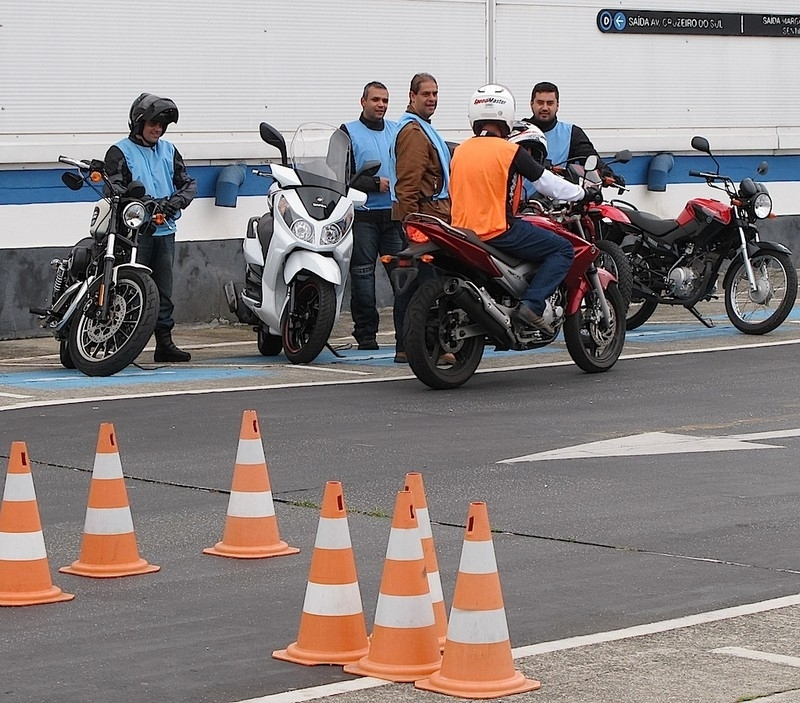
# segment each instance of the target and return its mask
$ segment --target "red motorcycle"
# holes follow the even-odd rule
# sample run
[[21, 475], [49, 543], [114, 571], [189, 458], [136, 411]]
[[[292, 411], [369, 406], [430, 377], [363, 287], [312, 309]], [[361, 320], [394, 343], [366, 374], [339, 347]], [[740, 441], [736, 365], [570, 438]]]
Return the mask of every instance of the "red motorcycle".
[[[403, 294], [419, 274], [421, 265], [434, 265], [437, 275], [421, 283], [408, 304], [403, 331], [405, 350], [410, 367], [419, 380], [434, 389], [449, 389], [461, 386], [473, 375], [479, 364], [487, 341], [499, 351], [522, 351], [542, 347], [553, 342], [562, 327], [568, 352], [575, 363], [587, 373], [608, 371], [621, 355], [625, 337], [625, 305], [613, 274], [595, 265], [601, 252], [595, 244], [569, 231], [563, 224], [541, 216], [523, 216], [526, 220], [566, 238], [574, 248], [574, 261], [564, 280], [548, 301], [543, 317], [555, 329], [552, 336], [512, 321], [511, 315], [537, 267], [536, 263], [521, 260], [484, 242], [471, 230], [455, 228], [432, 215], [412, 214], [402, 223], [410, 245], [397, 255], [393, 279], [397, 294]], [[441, 363], [442, 356], [449, 353], [455, 357], [455, 363]]]
[[[627, 315], [627, 329], [632, 330], [645, 323], [660, 304], [684, 306], [707, 327], [713, 327], [713, 321], [703, 317], [695, 307], [698, 303], [716, 298], [718, 276], [724, 273], [723, 286], [726, 313], [736, 329], [748, 334], [765, 334], [777, 328], [789, 315], [797, 297], [797, 273], [785, 245], [760, 240], [757, 222], [771, 215], [772, 203], [766, 187], [746, 177], [737, 187], [730, 178], [719, 173], [720, 168], [705, 138], [697, 136], [690, 142], [694, 149], [708, 154], [717, 166], [716, 173], [691, 171], [689, 175], [705, 179], [708, 186], [722, 191], [727, 195], [728, 203], [706, 198], [692, 198], [676, 219], [662, 219], [621, 201], [613, 201], [598, 207], [601, 214], [601, 236], [620, 245], [630, 261], [634, 277], [632, 295]], [[765, 163], [757, 171], [762, 175], [767, 172]]]

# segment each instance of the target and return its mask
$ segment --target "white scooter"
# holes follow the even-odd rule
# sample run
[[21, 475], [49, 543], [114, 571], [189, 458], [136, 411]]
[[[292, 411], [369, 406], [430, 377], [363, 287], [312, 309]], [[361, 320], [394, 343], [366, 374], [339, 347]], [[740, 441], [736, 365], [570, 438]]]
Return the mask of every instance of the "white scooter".
[[283, 136], [268, 123], [260, 123], [261, 139], [281, 152], [281, 163], [252, 173], [274, 180], [267, 193], [267, 213], [249, 220], [243, 244], [245, 263], [245, 284], [230, 281], [223, 286], [229, 307], [241, 322], [254, 325], [259, 352], [265, 356], [277, 356], [283, 350], [291, 363], [310, 363], [324, 348], [340, 312], [353, 244], [352, 229], [354, 205], [364, 205], [367, 195], [347, 186], [358, 175], [377, 171], [380, 162], [369, 162], [356, 174], [350, 174], [351, 146], [348, 134], [334, 127], [319, 123], [305, 123], [299, 126], [290, 144], [291, 166]]

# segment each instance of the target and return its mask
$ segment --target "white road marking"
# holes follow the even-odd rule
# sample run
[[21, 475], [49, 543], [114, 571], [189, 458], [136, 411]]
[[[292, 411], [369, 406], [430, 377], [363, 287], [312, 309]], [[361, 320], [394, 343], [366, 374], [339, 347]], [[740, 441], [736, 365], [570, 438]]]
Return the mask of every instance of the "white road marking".
[[642, 434], [598, 441], [561, 449], [551, 450], [502, 460], [497, 463], [515, 463], [541, 461], [560, 459], [575, 459], [620, 456], [635, 456], [686, 453], [732, 451], [738, 450], [780, 448], [774, 445], [760, 444], [733, 437], [699, 437], [661, 432], [651, 432]]
[[800, 658], [737, 647], [723, 647], [710, 650], [711, 653], [720, 654], [726, 654], [738, 657], [788, 666], [796, 668], [800, 668]]
[[0, 392], [0, 397], [5, 397], [10, 398], [21, 399], [30, 398], [34, 396], [20, 394], [8, 393], [4, 392]]
[[[512, 649], [513, 659], [519, 659], [542, 654], [660, 633], [769, 611], [792, 606], [800, 605], [800, 594], [701, 613], [694, 615], [615, 630], [520, 647]], [[297, 703], [323, 698], [334, 695], [390, 684], [392, 682], [366, 677], [360, 679], [280, 693], [240, 701], [236, 703]], [[790, 656], [782, 659], [796, 659]]]

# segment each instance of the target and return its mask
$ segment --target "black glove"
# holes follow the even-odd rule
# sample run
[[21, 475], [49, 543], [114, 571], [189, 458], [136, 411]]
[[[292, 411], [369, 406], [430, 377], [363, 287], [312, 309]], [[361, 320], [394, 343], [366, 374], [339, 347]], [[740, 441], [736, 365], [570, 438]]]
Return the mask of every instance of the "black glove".
[[602, 188], [589, 186], [585, 188], [585, 195], [581, 203], [586, 206], [597, 205], [601, 204], [603, 201]]
[[173, 197], [160, 200], [159, 209], [166, 219], [172, 219], [176, 213], [180, 210], [180, 206], [177, 201], [177, 200], [173, 195]]

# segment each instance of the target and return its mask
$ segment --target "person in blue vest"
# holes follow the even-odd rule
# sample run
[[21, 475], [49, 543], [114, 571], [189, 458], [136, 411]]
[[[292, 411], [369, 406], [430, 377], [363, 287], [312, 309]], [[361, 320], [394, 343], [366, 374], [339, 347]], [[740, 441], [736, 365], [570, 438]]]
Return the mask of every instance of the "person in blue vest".
[[134, 179], [142, 182], [149, 197], [159, 200], [160, 210], [165, 216], [165, 223], [139, 234], [137, 262], [149, 267], [160, 295], [160, 306], [155, 330], [156, 346], [154, 356], [155, 362], [188, 362], [192, 356], [175, 345], [172, 339], [174, 305], [172, 301], [176, 224], [182, 210], [190, 204], [196, 193], [196, 181], [188, 175], [182, 156], [172, 143], [162, 138], [168, 125], [178, 121], [178, 108], [172, 100], [143, 92], [132, 104], [129, 113], [129, 136], [110, 147], [105, 155], [105, 168], [113, 186], [124, 188]]
[[539, 82], [532, 88], [530, 105], [533, 115], [524, 120], [540, 128], [546, 137], [549, 166], [556, 166], [556, 172], [569, 161], [574, 161], [582, 164], [589, 155], [598, 155], [598, 166], [602, 176], [613, 178], [615, 182], [624, 185], [624, 179], [616, 174], [600, 159], [594, 146], [582, 128], [576, 125], [558, 120], [557, 116], [560, 96], [558, 87], [552, 82]]
[[[405, 240], [400, 223], [392, 220], [390, 185], [390, 149], [395, 137], [397, 124], [385, 118], [389, 102], [389, 91], [383, 83], [373, 80], [364, 87], [360, 102], [362, 111], [358, 119], [341, 125], [340, 129], [349, 135], [352, 145], [352, 170], [358, 170], [368, 161], [379, 161], [381, 166], [375, 175], [364, 175], [350, 183], [352, 187], [367, 193], [367, 203], [355, 210], [353, 229], [353, 249], [350, 262], [351, 314], [354, 326], [353, 335], [361, 350], [378, 350], [379, 346], [376, 336], [379, 328], [379, 314], [376, 301], [375, 280], [376, 261], [379, 256], [395, 255], [405, 247]], [[393, 313], [396, 341], [401, 344], [404, 307], [395, 299]], [[386, 272], [390, 275], [392, 266], [386, 265]]]

